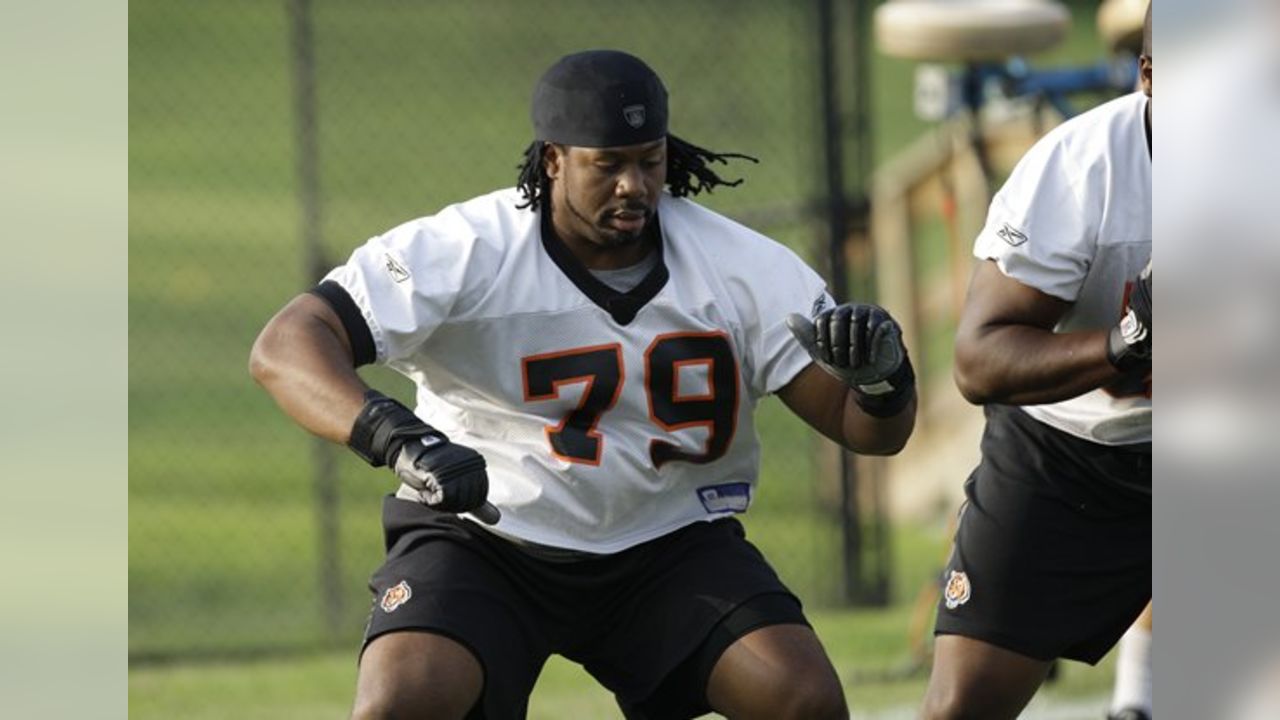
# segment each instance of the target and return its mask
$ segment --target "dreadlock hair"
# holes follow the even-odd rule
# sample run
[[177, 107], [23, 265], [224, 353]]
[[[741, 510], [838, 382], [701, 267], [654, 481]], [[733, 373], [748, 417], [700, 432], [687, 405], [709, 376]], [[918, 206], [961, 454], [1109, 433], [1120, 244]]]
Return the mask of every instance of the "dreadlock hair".
[[[736, 187], [742, 183], [743, 179], [725, 180], [709, 167], [710, 163], [726, 164], [729, 158], [748, 160], [758, 164], [758, 159], [748, 155], [736, 153], [717, 153], [689, 143], [673, 135], [667, 135], [667, 171], [665, 182], [674, 197], [683, 197], [700, 194], [703, 190], [710, 193], [718, 186]], [[534, 141], [525, 150], [523, 163], [516, 167], [520, 170], [517, 185], [524, 200], [517, 208], [533, 207], [538, 210], [550, 184], [543, 162], [544, 151], [547, 144], [543, 141]]]

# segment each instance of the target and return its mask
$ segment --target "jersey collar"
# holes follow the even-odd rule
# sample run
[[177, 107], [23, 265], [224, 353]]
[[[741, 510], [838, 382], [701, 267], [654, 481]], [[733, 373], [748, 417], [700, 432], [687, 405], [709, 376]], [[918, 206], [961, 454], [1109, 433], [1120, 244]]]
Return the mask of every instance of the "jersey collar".
[[653, 250], [657, 255], [657, 262], [640, 283], [628, 292], [620, 292], [597, 279], [581, 262], [555, 233], [550, 217], [550, 205], [547, 201], [540, 209], [540, 232], [543, 248], [569, 280], [595, 304], [604, 310], [620, 325], [628, 325], [638, 313], [665, 285], [669, 276], [663, 253], [665, 240], [658, 214], [653, 217], [654, 230], [658, 238]]

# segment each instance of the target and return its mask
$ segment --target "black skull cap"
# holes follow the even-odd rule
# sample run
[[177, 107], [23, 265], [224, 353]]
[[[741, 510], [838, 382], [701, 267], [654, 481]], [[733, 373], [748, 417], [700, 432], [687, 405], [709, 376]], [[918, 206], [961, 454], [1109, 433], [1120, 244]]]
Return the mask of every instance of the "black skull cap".
[[624, 52], [613, 50], [590, 50], [565, 56], [552, 65], [542, 76], [535, 87], [531, 108], [531, 117], [536, 140], [566, 145], [597, 148], [627, 146], [654, 141], [667, 135], [668, 106], [666, 89], [657, 74], [640, 59]]

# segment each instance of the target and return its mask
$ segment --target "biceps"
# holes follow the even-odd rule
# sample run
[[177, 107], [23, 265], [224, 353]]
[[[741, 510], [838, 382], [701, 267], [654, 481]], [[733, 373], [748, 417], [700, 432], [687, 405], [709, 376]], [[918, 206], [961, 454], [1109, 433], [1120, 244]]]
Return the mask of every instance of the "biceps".
[[296, 297], [270, 320], [256, 344], [263, 351], [290, 357], [295, 356], [299, 350], [321, 348], [332, 345], [350, 361], [352, 353], [351, 341], [339, 317], [326, 301], [308, 292]]
[[984, 334], [997, 327], [1011, 325], [1022, 325], [1048, 330], [1052, 329], [1069, 307], [1069, 303], [1026, 285], [1005, 275], [994, 261], [989, 260], [980, 263], [975, 267], [957, 331], [957, 344], [980, 339]]

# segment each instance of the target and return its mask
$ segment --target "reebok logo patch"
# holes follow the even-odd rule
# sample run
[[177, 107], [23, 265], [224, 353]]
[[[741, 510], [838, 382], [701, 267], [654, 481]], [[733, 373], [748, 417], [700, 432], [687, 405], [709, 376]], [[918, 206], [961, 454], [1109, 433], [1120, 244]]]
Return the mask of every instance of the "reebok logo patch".
[[810, 318], [816, 318], [818, 314], [824, 310], [826, 305], [826, 294], [824, 293], [818, 296], [814, 301], [811, 308]]
[[1029, 238], [1026, 234], [1007, 223], [1003, 223], [1002, 226], [996, 233], [1002, 240], [1011, 246], [1016, 247], [1021, 245], [1027, 242]]
[[385, 253], [385, 268], [395, 283], [401, 283], [407, 280], [411, 277], [411, 273], [402, 263], [389, 253]]

